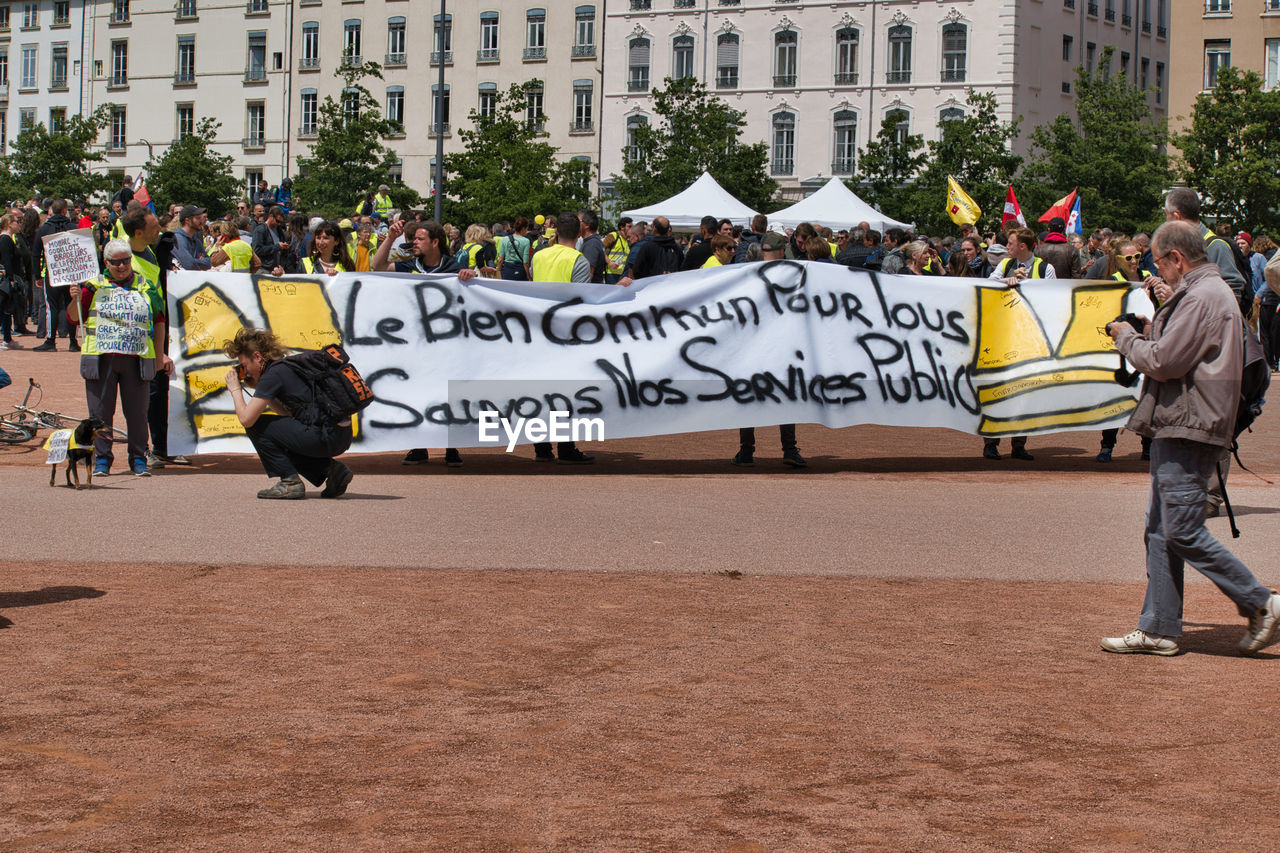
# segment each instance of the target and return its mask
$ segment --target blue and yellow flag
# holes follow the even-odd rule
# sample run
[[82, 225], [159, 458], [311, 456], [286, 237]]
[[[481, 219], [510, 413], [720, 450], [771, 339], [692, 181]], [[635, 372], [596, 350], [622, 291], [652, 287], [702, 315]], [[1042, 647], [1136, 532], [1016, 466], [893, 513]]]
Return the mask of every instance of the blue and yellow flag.
[[976, 223], [982, 215], [982, 210], [960, 186], [953, 177], [949, 175], [948, 180], [947, 212], [953, 222], [959, 225]]

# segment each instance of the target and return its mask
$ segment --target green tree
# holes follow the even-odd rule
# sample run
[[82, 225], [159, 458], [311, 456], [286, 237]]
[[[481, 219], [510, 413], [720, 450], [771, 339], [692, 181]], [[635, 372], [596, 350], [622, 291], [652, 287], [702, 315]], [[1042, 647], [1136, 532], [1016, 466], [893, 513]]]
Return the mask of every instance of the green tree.
[[893, 218], [906, 221], [911, 218], [901, 213], [910, 193], [909, 181], [914, 180], [928, 161], [922, 135], [901, 133], [899, 127], [904, 117], [893, 110], [885, 116], [876, 138], [860, 151], [857, 158], [857, 173], [846, 183], [866, 201]]
[[1153, 117], [1145, 91], [1136, 87], [1124, 74], [1110, 74], [1112, 47], [1103, 49], [1096, 69], [1076, 68], [1075, 117], [1065, 114], [1031, 131], [1032, 155], [1025, 168], [1020, 193], [1029, 221], [1074, 187], [1079, 189], [1085, 228], [1109, 227], [1130, 232], [1162, 222], [1162, 196], [1173, 178], [1165, 145], [1167, 141], [1166, 121]]
[[70, 116], [51, 132], [42, 122], [23, 130], [13, 142], [6, 161], [14, 183], [28, 192], [37, 193], [45, 197], [58, 197], [72, 199], [89, 199], [97, 192], [110, 190], [114, 183], [105, 173], [91, 171], [92, 165], [106, 161], [105, 152], [94, 149], [100, 132], [109, 124], [109, 115], [105, 105], [92, 114]]
[[1275, 130], [1280, 126], [1280, 90], [1264, 91], [1262, 79], [1256, 72], [1227, 67], [1219, 70], [1214, 90], [1197, 96], [1188, 129], [1171, 140], [1180, 151], [1179, 174], [1202, 193], [1205, 212], [1232, 220], [1245, 228], [1261, 227], [1271, 230], [1280, 228], [1280, 174], [1275, 166], [1280, 160], [1280, 138]]
[[662, 89], [652, 89], [653, 111], [661, 120], [658, 125], [644, 124], [635, 128], [632, 148], [623, 148], [624, 164], [622, 176], [613, 176], [616, 192], [624, 208], [638, 207], [660, 201], [685, 189], [705, 171], [709, 172], [725, 190], [753, 209], [764, 211], [776, 209], [772, 200], [778, 185], [767, 175], [768, 146], [763, 142], [748, 145], [741, 141], [745, 115], [708, 91], [705, 85], [691, 78], [675, 80], [667, 78]]
[[529, 81], [497, 94], [493, 114], [481, 115], [473, 109], [469, 115], [471, 128], [458, 130], [465, 150], [445, 157], [444, 206], [446, 218], [464, 225], [476, 222], [485, 223], [548, 211], [577, 210], [590, 204], [591, 165], [584, 161], [558, 159], [558, 148], [544, 141], [541, 128], [546, 116], [537, 116], [531, 123], [526, 116], [529, 86], [541, 86], [540, 81]]
[[[326, 96], [318, 109], [317, 137], [310, 147], [309, 156], [298, 156], [299, 174], [294, 180], [295, 205], [302, 209], [334, 217], [349, 215], [363, 194], [386, 182], [398, 159], [397, 155], [382, 143], [387, 139], [402, 132], [401, 124], [384, 118], [377, 100], [362, 81], [368, 77], [383, 80], [380, 64], [370, 61], [359, 65], [344, 62], [334, 74], [343, 81], [340, 97]], [[417, 191], [397, 184], [395, 198], [402, 206], [412, 206], [422, 200]]]
[[229, 209], [234, 208], [235, 200], [240, 194], [241, 183], [232, 170], [234, 159], [211, 150], [220, 123], [206, 116], [192, 133], [169, 146], [157, 162], [148, 164], [149, 174], [148, 187], [158, 210], [175, 203], [196, 205], [207, 209], [212, 217], [220, 217]]
[[939, 139], [928, 144], [927, 164], [920, 177], [900, 192], [901, 209], [889, 211], [895, 218], [915, 222], [920, 232], [932, 235], [955, 231], [956, 227], [946, 212], [947, 178], [950, 174], [982, 209], [984, 218], [996, 225], [1000, 222], [1006, 190], [1023, 159], [1012, 151], [1012, 143], [1017, 137], [1020, 118], [1005, 123], [997, 116], [998, 102], [994, 94], [970, 91], [966, 101], [965, 117], [941, 122]]

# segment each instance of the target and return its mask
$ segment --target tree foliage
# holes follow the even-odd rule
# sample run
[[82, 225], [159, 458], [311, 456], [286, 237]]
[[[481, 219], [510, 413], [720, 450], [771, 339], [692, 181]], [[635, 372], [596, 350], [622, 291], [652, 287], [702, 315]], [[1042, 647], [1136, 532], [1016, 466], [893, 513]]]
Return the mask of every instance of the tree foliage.
[[767, 175], [768, 147], [764, 142], [748, 145], [740, 141], [745, 123], [744, 114], [708, 92], [706, 85], [691, 78], [673, 79], [667, 78], [662, 89], [652, 89], [653, 111], [660, 119], [660, 123], [639, 125], [634, 132], [634, 150], [623, 149], [624, 164], [622, 176], [614, 176], [615, 190], [624, 208], [638, 207], [657, 202], [684, 190], [705, 171], [709, 172], [727, 192], [755, 210], [767, 211], [776, 208], [772, 201], [778, 184]]
[[998, 102], [994, 94], [969, 91], [964, 117], [941, 122], [939, 139], [929, 143], [925, 167], [919, 178], [898, 192], [899, 207], [884, 208], [885, 212], [900, 220], [915, 222], [921, 233], [934, 234], [948, 233], [956, 228], [946, 212], [947, 178], [951, 174], [983, 211], [984, 218], [998, 226], [1007, 189], [1023, 160], [1013, 152], [1012, 145], [1018, 134], [1019, 118], [1009, 122], [1002, 122], [997, 114]]
[[490, 115], [480, 115], [475, 109], [470, 112], [470, 128], [457, 131], [464, 144], [464, 151], [445, 156], [444, 207], [446, 219], [462, 223], [485, 223], [548, 211], [555, 213], [583, 208], [590, 203], [591, 165], [584, 161], [558, 159], [558, 149], [544, 140], [540, 127], [546, 117], [538, 115], [531, 124], [526, 113], [529, 86], [541, 85], [537, 80], [497, 93], [495, 111]]
[[58, 127], [51, 130], [38, 123], [23, 130], [13, 142], [6, 161], [14, 184], [28, 193], [71, 199], [88, 199], [100, 191], [109, 191], [115, 183], [103, 172], [91, 172], [92, 165], [106, 161], [105, 152], [94, 149], [100, 132], [110, 123], [109, 114], [105, 106], [90, 115], [74, 115], [64, 120]]
[[910, 218], [901, 212], [907, 202], [908, 184], [918, 176], [928, 160], [922, 134], [899, 134], [899, 117], [891, 111], [885, 117], [875, 139], [869, 142], [859, 153], [857, 159], [857, 172], [848, 183], [863, 199], [889, 216], [904, 221]]
[[228, 209], [234, 208], [235, 200], [240, 193], [240, 182], [233, 172], [234, 158], [216, 153], [212, 148], [220, 123], [205, 116], [193, 132], [170, 145], [156, 163], [148, 163], [149, 176], [148, 189], [158, 209], [174, 204], [192, 204], [206, 208], [212, 217], [222, 216]]
[[1085, 228], [1106, 226], [1130, 232], [1162, 222], [1162, 198], [1173, 177], [1165, 147], [1167, 139], [1166, 122], [1153, 116], [1147, 101], [1147, 91], [1138, 88], [1123, 74], [1110, 75], [1112, 48], [1103, 49], [1096, 69], [1077, 68], [1074, 116], [1065, 114], [1031, 131], [1032, 151], [1019, 192], [1029, 221], [1074, 187], [1079, 188]]
[[1171, 140], [1180, 150], [1179, 172], [1188, 184], [1202, 192], [1204, 212], [1229, 219], [1245, 228], [1261, 227], [1271, 230], [1280, 228], [1280, 173], [1275, 165], [1280, 161], [1280, 90], [1264, 91], [1262, 79], [1256, 72], [1227, 67], [1219, 70], [1214, 90], [1197, 96], [1189, 128]]
[[[362, 81], [368, 77], [382, 80], [380, 64], [369, 61], [359, 65], [344, 62], [334, 74], [343, 81], [340, 97], [326, 96], [318, 109], [316, 141], [311, 144], [309, 155], [298, 157], [299, 175], [294, 178], [295, 204], [300, 208], [331, 216], [347, 216], [365, 194], [387, 180], [399, 157], [382, 142], [402, 132], [400, 124], [383, 118], [378, 101]], [[422, 199], [412, 188], [397, 186], [396, 202], [406, 206], [418, 203]]]

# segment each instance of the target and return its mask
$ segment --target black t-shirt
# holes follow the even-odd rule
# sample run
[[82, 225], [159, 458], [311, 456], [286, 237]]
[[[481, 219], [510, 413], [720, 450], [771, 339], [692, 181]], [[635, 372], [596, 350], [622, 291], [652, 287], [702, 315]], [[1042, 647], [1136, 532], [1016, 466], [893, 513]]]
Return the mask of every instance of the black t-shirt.
[[291, 415], [306, 423], [314, 423], [316, 418], [316, 408], [313, 394], [310, 387], [296, 372], [279, 360], [268, 365], [261, 376], [254, 391], [255, 397], [279, 401], [288, 408]]
[[422, 263], [420, 258], [395, 263], [394, 267], [395, 271], [403, 273], [417, 273], [421, 274], [434, 273], [446, 273], [457, 272], [461, 267], [457, 264], [455, 255], [446, 253], [442, 255], [440, 265], [428, 268]]

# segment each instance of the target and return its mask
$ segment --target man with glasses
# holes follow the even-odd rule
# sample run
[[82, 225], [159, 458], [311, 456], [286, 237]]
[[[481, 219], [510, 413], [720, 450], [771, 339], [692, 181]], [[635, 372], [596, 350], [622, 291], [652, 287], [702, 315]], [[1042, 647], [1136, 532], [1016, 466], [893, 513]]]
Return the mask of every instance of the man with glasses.
[[1237, 647], [1242, 654], [1252, 654], [1272, 643], [1280, 617], [1280, 595], [1260, 584], [1248, 568], [1209, 533], [1205, 526], [1207, 485], [1225, 448], [1232, 444], [1244, 352], [1244, 327], [1235, 297], [1209, 257], [1200, 231], [1190, 222], [1170, 221], [1158, 228], [1151, 248], [1161, 279], [1154, 279], [1153, 291], [1161, 303], [1152, 321], [1144, 317], [1142, 334], [1125, 322], [1111, 322], [1106, 328], [1118, 351], [1145, 377], [1140, 398], [1127, 424], [1129, 429], [1152, 438], [1151, 489], [1145, 527], [1147, 590], [1137, 629], [1125, 636], [1104, 638], [1100, 643], [1106, 652], [1177, 655], [1182, 632], [1184, 565], [1188, 563], [1210, 579], [1234, 604], [1249, 624]]

